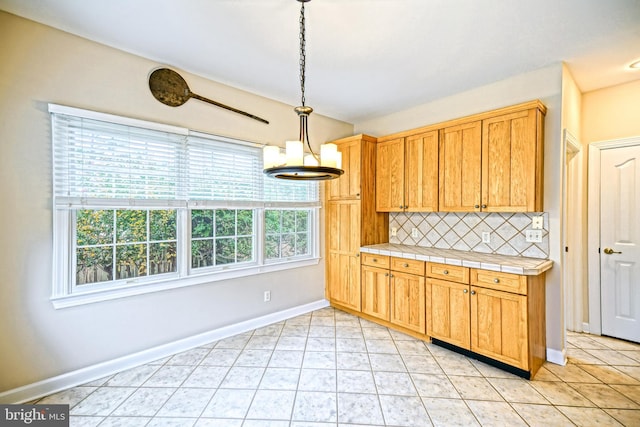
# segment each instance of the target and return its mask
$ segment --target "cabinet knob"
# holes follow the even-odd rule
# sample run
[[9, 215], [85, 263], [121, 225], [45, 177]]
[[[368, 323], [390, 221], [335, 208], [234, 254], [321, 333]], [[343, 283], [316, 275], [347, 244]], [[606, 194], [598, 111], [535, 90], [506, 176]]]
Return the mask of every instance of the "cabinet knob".
[[403, 205], [401, 205], [400, 204], [399, 209], [403, 209]]
[[449, 273], [449, 271], [448, 270], [444, 270], [443, 273], [444, 275], [448, 275]]
[[357, 192], [356, 197], [360, 197], [360, 193], [358, 193]]
[[495, 278], [494, 277], [493, 282], [497, 284], [498, 283], [501, 281], [497, 278]]
[[389, 273], [385, 273], [385, 277], [388, 277], [389, 275]]
[[475, 210], [476, 209], [479, 209], [481, 207], [478, 205], [474, 205]]
[[469, 290], [465, 289], [463, 291], [464, 294], [468, 293], [468, 291]]
[[371, 260], [374, 262], [378, 262], [378, 260], [374, 258]]
[[404, 263], [403, 266], [403, 267], [408, 268], [409, 266], [409, 264], [408, 263]]
[[357, 252], [356, 257], [360, 257], [360, 253], [358, 253]]
[[393, 274], [389, 274], [389, 277], [393, 278], [395, 276]]
[[406, 205], [405, 204], [404, 209], [408, 209], [408, 207], [410, 206]]
[[488, 205], [484, 204], [483, 203], [482, 208], [487, 208], [487, 206]]
[[471, 293], [471, 295], [475, 295], [476, 293], [476, 291], [472, 290]]

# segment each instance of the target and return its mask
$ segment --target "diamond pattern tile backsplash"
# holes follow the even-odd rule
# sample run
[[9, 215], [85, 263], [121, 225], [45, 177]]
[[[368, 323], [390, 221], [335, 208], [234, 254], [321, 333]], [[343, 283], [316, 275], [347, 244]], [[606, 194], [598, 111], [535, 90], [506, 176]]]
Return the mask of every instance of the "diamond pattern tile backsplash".
[[[391, 213], [389, 221], [390, 243], [402, 244], [443, 249], [452, 249], [484, 253], [532, 257], [537, 258], [548, 258], [549, 254], [548, 221], [548, 213], [460, 213], [430, 212], [428, 213]], [[532, 220], [533, 216], [543, 216], [544, 220], [541, 243], [534, 243], [526, 242], [525, 230], [532, 229]], [[482, 243], [482, 232], [490, 232], [490, 243]], [[412, 236], [412, 229], [416, 229], [417, 237]], [[398, 234], [394, 237], [392, 232], [395, 227]]]

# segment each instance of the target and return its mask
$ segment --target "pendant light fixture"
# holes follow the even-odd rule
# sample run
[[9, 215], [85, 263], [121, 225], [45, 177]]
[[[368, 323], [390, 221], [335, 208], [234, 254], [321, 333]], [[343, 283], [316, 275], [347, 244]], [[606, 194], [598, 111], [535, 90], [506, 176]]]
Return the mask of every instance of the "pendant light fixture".
[[[319, 157], [313, 150], [309, 141], [308, 130], [308, 117], [313, 110], [311, 107], [305, 105], [305, 71], [306, 66], [305, 35], [305, 17], [304, 13], [305, 5], [309, 0], [296, 0], [301, 3], [300, 22], [300, 68], [301, 106], [293, 108], [299, 118], [299, 141], [286, 141], [286, 153], [282, 152], [279, 146], [265, 146], [263, 150], [264, 172], [267, 176], [281, 179], [296, 180], [327, 180], [337, 178], [345, 172], [341, 168], [341, 154], [337, 150], [337, 145], [330, 143], [321, 145]], [[305, 155], [304, 149], [305, 143], [310, 152]]]

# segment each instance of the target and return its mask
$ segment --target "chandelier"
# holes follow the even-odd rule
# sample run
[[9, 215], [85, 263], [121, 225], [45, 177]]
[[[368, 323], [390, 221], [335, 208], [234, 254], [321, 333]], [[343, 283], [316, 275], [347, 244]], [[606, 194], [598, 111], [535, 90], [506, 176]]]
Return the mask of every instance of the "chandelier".
[[[296, 0], [301, 3], [300, 22], [300, 68], [301, 106], [293, 108], [299, 118], [299, 140], [286, 142], [285, 153], [277, 146], [265, 146], [263, 150], [264, 172], [267, 176], [281, 179], [296, 180], [327, 180], [337, 178], [343, 174], [341, 153], [337, 151], [337, 146], [331, 143], [321, 144], [320, 149], [320, 155], [316, 154], [311, 147], [308, 134], [308, 118], [313, 109], [305, 104], [305, 86], [306, 50], [304, 4], [311, 0]], [[304, 154], [305, 143], [308, 148], [309, 152]]]

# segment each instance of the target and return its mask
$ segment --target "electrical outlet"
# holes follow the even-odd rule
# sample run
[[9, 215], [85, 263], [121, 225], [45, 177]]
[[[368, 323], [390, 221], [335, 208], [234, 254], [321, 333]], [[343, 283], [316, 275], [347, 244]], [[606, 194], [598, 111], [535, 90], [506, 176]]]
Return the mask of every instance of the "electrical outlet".
[[396, 237], [397, 235], [397, 227], [391, 227], [391, 237]]
[[541, 230], [543, 229], [543, 225], [544, 217], [542, 216], [534, 216], [532, 219], [532, 229], [537, 230]]
[[485, 243], [490, 243], [491, 239], [491, 233], [489, 232], [482, 232], [482, 242]]
[[269, 302], [271, 299], [271, 295], [270, 291], [264, 291], [264, 302]]
[[419, 236], [418, 229], [416, 228], [412, 228], [411, 234], [412, 238], [418, 238]]
[[542, 242], [542, 230], [526, 230], [525, 234], [526, 242], [538, 243]]

